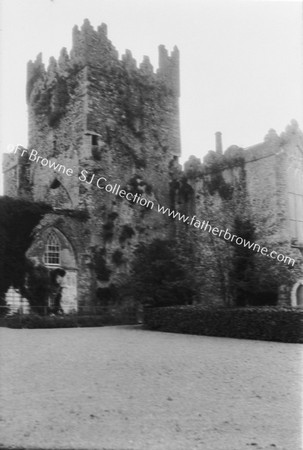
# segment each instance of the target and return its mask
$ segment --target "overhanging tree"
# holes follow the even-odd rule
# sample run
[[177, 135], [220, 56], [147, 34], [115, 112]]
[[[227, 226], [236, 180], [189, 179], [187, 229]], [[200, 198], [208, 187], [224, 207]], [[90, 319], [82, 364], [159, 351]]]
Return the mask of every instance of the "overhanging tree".
[[26, 269], [26, 252], [32, 243], [33, 237], [33, 230], [47, 212], [51, 212], [52, 208], [48, 205], [38, 202], [36, 203], [19, 199], [10, 198], [7, 195], [0, 198], [0, 305], [5, 307], [5, 294], [11, 285], [16, 289], [21, 289], [24, 284]]

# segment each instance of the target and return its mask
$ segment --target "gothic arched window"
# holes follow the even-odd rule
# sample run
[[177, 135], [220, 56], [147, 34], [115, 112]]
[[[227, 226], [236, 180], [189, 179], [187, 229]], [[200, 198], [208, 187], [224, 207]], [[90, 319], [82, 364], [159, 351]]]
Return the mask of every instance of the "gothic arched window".
[[52, 231], [48, 234], [46, 245], [46, 250], [44, 256], [44, 263], [47, 265], [60, 265], [60, 250], [61, 248], [59, 240], [56, 234]]

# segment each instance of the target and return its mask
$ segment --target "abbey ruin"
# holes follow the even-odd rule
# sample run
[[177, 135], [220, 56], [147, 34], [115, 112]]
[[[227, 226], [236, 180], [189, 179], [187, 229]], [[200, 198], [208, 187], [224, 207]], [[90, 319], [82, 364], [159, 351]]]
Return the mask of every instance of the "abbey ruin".
[[[134, 250], [140, 242], [150, 242], [154, 239], [176, 237], [192, 246], [197, 276], [201, 281], [200, 302], [226, 302], [235, 294], [228, 275], [238, 253], [233, 246], [213, 235], [159, 213], [154, 206], [161, 205], [208, 222], [214, 227], [235, 231], [244, 237], [250, 225], [255, 243], [295, 260], [294, 266], [285, 273], [286, 263], [272, 260], [263, 255], [256, 255], [256, 282], [265, 293], [269, 290], [269, 279], [283, 270], [276, 300], [281, 304], [303, 305], [303, 134], [294, 120], [280, 136], [270, 129], [263, 142], [245, 149], [233, 146], [223, 151], [220, 132], [216, 134], [216, 149], [208, 153], [203, 162], [194, 156], [190, 158], [183, 170], [180, 165], [179, 84], [179, 53], [176, 46], [170, 55], [163, 45], [159, 47], [159, 69], [155, 72], [147, 56], [138, 67], [129, 50], [119, 59], [117, 51], [107, 36], [107, 27], [103, 24], [95, 31], [86, 19], [81, 29], [74, 28], [71, 54], [63, 49], [58, 59], [52, 58], [46, 70], [41, 55], [28, 64], [27, 97], [29, 120], [28, 152], [22, 156], [20, 151], [5, 155], [3, 166], [5, 195], [46, 202], [53, 206], [54, 212], [45, 216], [35, 231], [35, 240], [27, 255], [50, 268], [61, 267], [67, 272], [63, 303], [65, 312], [91, 310], [103, 302], [103, 294], [110, 286], [118, 289], [127, 281]], [[125, 304], [133, 302], [125, 293]], [[241, 254], [238, 263], [241, 268]]]

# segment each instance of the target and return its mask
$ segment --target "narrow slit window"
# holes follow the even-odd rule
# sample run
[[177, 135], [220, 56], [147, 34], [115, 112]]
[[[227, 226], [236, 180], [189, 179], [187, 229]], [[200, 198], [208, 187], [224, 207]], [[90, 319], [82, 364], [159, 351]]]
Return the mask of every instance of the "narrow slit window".
[[27, 165], [25, 167], [25, 177], [27, 181], [30, 181], [30, 171], [31, 173], [30, 168], [30, 167], [31, 166]]

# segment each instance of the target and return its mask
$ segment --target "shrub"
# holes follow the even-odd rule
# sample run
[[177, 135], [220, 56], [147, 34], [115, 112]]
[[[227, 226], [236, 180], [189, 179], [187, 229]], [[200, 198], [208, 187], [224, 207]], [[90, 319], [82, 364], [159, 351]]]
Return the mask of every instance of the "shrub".
[[12, 328], [27, 328], [31, 329], [36, 328], [62, 328], [77, 327], [77, 322], [73, 316], [42, 316], [34, 314], [23, 315], [17, 314], [13, 315], [5, 318], [3, 325]]
[[114, 303], [117, 299], [117, 290], [115, 285], [111, 284], [107, 287], [100, 288], [102, 287], [97, 288], [96, 293], [97, 305], [107, 306], [112, 303]]
[[162, 308], [145, 308], [144, 321], [145, 325], [148, 329], [169, 332], [213, 336], [246, 339], [251, 339], [286, 342], [293, 343], [303, 343], [303, 310], [288, 307], [238, 308], [208, 308], [198, 305], [194, 306], [177, 306]]
[[176, 242], [172, 240], [164, 240], [156, 239], [150, 244], [140, 244], [135, 253], [135, 259], [132, 265], [132, 278], [133, 296], [139, 302], [153, 306], [164, 306], [186, 304], [191, 303], [196, 291], [195, 281], [191, 275], [189, 262], [183, 254], [178, 251], [178, 247]]
[[87, 327], [99, 327], [109, 325], [132, 324], [136, 322], [127, 311], [116, 314], [109, 312], [103, 313], [99, 315], [81, 315], [73, 314], [62, 316], [41, 316], [33, 314], [24, 315], [16, 314], [2, 318], [0, 321], [0, 326], [17, 329], [26, 328], [30, 329], [55, 328], [64, 328]]
[[24, 286], [26, 267], [26, 258], [25, 254], [32, 242], [34, 237], [33, 230], [46, 213], [51, 212], [52, 208], [45, 204], [16, 199], [5, 196], [0, 198], [0, 300], [1, 306], [5, 306], [4, 296], [10, 286], [19, 289]]
[[31, 307], [31, 311], [43, 315], [47, 309], [48, 305], [48, 300], [51, 293], [52, 286], [51, 283], [49, 270], [43, 265], [33, 263], [31, 260], [27, 259], [25, 263], [26, 272], [25, 283], [20, 290], [21, 295], [27, 299]]
[[[239, 245], [229, 242], [234, 248], [232, 261], [229, 265], [230, 268], [228, 273], [229, 281], [229, 287], [231, 291], [235, 306], [275, 306], [278, 302], [278, 293], [280, 285], [291, 286], [295, 281], [297, 277], [296, 271], [290, 266], [276, 260], [266, 258], [260, 253], [253, 252], [248, 246]], [[247, 242], [252, 243], [257, 241], [254, 224], [249, 219], [241, 218], [236, 216], [234, 220], [233, 232]]]

